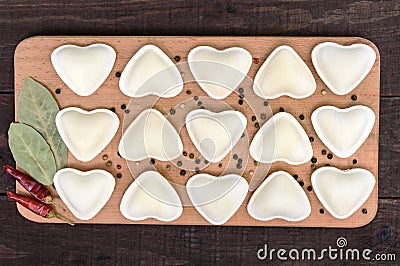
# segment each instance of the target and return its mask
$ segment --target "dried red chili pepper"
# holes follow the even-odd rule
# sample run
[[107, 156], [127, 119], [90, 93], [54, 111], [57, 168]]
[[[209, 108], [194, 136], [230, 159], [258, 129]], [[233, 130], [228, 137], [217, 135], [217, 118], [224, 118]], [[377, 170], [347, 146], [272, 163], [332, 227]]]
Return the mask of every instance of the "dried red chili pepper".
[[[30, 176], [8, 165], [6, 165], [2, 167], [4, 170], [18, 181], [33, 197], [44, 203], [49, 204], [54, 204], [56, 205], [50, 191], [43, 185], [35, 180]], [[63, 210], [65, 211], [64, 207]]]
[[66, 222], [71, 225], [75, 224], [71, 222], [64, 218], [57, 215], [56, 213], [50, 206], [43, 203], [33, 198], [21, 195], [11, 192], [7, 191], [7, 197], [15, 201], [32, 212], [42, 217], [47, 218], [57, 218]]

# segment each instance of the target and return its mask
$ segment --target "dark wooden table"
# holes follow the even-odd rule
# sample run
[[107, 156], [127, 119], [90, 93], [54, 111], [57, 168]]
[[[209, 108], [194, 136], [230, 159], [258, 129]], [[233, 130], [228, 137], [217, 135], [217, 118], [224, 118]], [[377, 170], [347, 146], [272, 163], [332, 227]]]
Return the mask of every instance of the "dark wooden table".
[[209, 1], [176, 1], [169, 3], [162, 1], [115, 1], [96, 0], [86, 1], [0, 0], [0, 164], [15, 164], [7, 144], [7, 130], [14, 117], [14, 85], [13, 56], [16, 45], [25, 38], [37, 35], [229, 35], [358, 36], [370, 39], [379, 47], [381, 58], [381, 95], [379, 169], [379, 208], [376, 218], [368, 225], [355, 229], [241, 227], [190, 226], [79, 225], [72, 227], [67, 225], [37, 224], [27, 221], [18, 214], [14, 203], [7, 200], [5, 191], [14, 189], [14, 182], [2, 172], [0, 181], [0, 265], [73, 264], [208, 264], [242, 264], [267, 263], [258, 260], [256, 252], [266, 244], [271, 248], [299, 249], [312, 248], [319, 250], [329, 246], [336, 247], [337, 238], [346, 237], [349, 248], [372, 249], [374, 253], [395, 253], [398, 265], [400, 260], [400, 199], [400, 97], [400, 0], [382, 1], [314, 1], [310, 0], [280, 1]]

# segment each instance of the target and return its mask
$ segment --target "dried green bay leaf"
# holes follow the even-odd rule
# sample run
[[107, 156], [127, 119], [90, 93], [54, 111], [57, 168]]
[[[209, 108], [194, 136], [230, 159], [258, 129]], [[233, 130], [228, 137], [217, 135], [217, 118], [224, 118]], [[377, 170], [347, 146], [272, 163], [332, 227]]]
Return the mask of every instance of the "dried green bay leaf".
[[56, 127], [55, 118], [59, 110], [57, 103], [47, 88], [42, 85], [38, 82], [29, 77], [25, 77], [23, 85], [18, 100], [18, 121], [32, 127], [44, 138], [50, 147], [55, 159], [57, 170], [66, 167], [67, 163], [67, 148], [60, 136]]
[[9, 146], [16, 162], [22, 169], [36, 180], [45, 185], [53, 184], [53, 177], [56, 171], [56, 165], [54, 157], [49, 145], [41, 135], [33, 128], [27, 125], [19, 123], [11, 123], [8, 133]]

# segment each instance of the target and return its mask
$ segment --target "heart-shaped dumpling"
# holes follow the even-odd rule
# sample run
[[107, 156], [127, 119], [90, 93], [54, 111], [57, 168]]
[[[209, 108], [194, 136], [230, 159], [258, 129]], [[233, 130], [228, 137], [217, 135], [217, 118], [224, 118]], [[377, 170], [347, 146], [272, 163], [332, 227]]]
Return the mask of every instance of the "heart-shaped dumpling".
[[332, 167], [322, 167], [313, 172], [311, 178], [312, 186], [318, 198], [324, 207], [337, 219], [345, 219], [352, 215], [355, 211], [361, 207], [363, 203], [367, 200], [375, 185], [375, 178], [372, 173], [364, 169], [358, 168], [347, 170], [342, 170]]
[[193, 143], [205, 159], [211, 162], [217, 162], [222, 160], [236, 144], [239, 140], [246, 127], [247, 123], [246, 117], [241, 112], [230, 110], [216, 113], [203, 109], [198, 109], [190, 112], [186, 117], [186, 127], [189, 135]]
[[73, 155], [79, 160], [83, 162], [87, 162], [93, 159], [108, 145], [115, 135], [119, 127], [119, 117], [113, 112], [106, 109], [96, 109], [91, 111], [87, 111], [74, 107], [70, 107], [62, 110], [56, 115], [56, 123], [57, 129], [64, 142]]
[[198, 212], [210, 223], [216, 225], [221, 225], [228, 221], [237, 211], [243, 202], [247, 194], [248, 188], [248, 184], [244, 178], [238, 175], [232, 174], [217, 177], [207, 174], [198, 174], [191, 177], [186, 184], [187, 193], [192, 203]]
[[116, 57], [116, 54], [114, 50], [111, 46], [104, 44], [92, 44], [92, 45], [81, 47], [74, 45], [64, 45], [57, 48], [52, 52], [51, 61], [55, 70], [59, 76], [68, 87], [78, 95], [83, 96], [88, 96], [92, 94], [104, 83], [111, 71], [114, 65]]
[[311, 117], [312, 124], [318, 136], [325, 145], [336, 155], [341, 158], [345, 158], [349, 157], [355, 153], [368, 137], [374, 125], [375, 119], [374, 111], [365, 106], [358, 105], [343, 109], [332, 106], [322, 106], [314, 111]]
[[275, 49], [268, 57], [255, 76], [253, 87], [254, 92], [260, 97], [270, 99], [274, 99], [284, 95], [294, 98], [305, 98], [313, 94], [316, 89], [316, 82], [310, 70], [300, 56], [296, 52], [294, 49], [289, 46], [283, 45]]
[[76, 218], [83, 220], [88, 220], [94, 217], [105, 205], [113, 193], [115, 185], [115, 179], [111, 174], [103, 170], [93, 170], [86, 172], [82, 172], [78, 170], [70, 168], [65, 168], [56, 172], [54, 179], [54, 185], [61, 199]]
[[177, 219], [182, 214], [183, 210], [181, 201], [177, 193], [170, 183], [159, 173], [154, 171], [148, 171], [143, 173], [138, 177], [135, 180], [128, 188], [123, 195], [120, 206], [120, 210], [124, 217], [130, 220], [142, 220], [150, 218], [154, 218], [163, 221], [171, 221]]
[[123, 71], [120, 78], [119, 87], [124, 94], [130, 97], [141, 97], [149, 95], [154, 95], [165, 98], [173, 97], [179, 94], [183, 88], [183, 82], [182, 77], [177, 67], [167, 55], [158, 47], [154, 45], [145, 45], [139, 49], [136, 53], [130, 60]]
[[119, 152], [122, 157], [128, 160], [137, 161], [147, 158], [154, 158], [163, 161], [172, 160], [180, 156], [183, 150], [183, 145], [179, 135], [171, 123], [156, 109], [146, 109], [138, 115], [125, 131], [119, 144]]
[[310, 160], [311, 160], [313, 152], [309, 139], [305, 131], [300, 124], [291, 114], [284, 112], [279, 112], [270, 118], [260, 129], [256, 134], [253, 139], [250, 146], [250, 155], [257, 161], [264, 163], [271, 163], [277, 161], [283, 161], [289, 164], [297, 165], [302, 164]]
[[233, 47], [222, 50], [218, 50], [212, 47], [206, 46], [198, 46], [191, 50], [188, 55], [188, 64], [193, 75], [199, 85], [208, 95], [214, 99], [221, 99], [225, 98], [233, 91], [237, 88], [247, 75], [252, 63], [252, 56], [247, 50], [237, 47]]
[[312, 52], [312, 61], [319, 76], [332, 92], [338, 95], [344, 95], [349, 93], [359, 85], [368, 74], [374, 64], [376, 58], [376, 54], [373, 48], [365, 44], [353, 44], [349, 46], [344, 46], [331, 42], [325, 42], [317, 45]]
[[289, 221], [299, 221], [303, 220], [309, 216], [311, 212], [311, 206], [306, 194], [300, 186], [289, 173], [282, 171], [271, 173], [254, 193], [250, 199], [247, 208], [249, 214], [255, 219], [263, 221], [271, 220], [276, 218], [280, 218]]

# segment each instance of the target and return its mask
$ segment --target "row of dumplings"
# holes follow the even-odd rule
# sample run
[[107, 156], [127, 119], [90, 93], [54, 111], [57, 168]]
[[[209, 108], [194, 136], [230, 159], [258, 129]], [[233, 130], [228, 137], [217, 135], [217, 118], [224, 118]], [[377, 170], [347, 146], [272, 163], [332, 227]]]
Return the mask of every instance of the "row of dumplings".
[[[249, 51], [239, 47], [232, 47], [221, 51], [209, 46], [199, 46], [192, 49], [188, 55], [188, 64], [194, 78], [205, 92], [214, 99], [225, 99], [246, 78], [253, 60], [252, 56]], [[126, 95], [132, 97], [141, 97], [149, 95], [154, 95], [167, 98], [176, 96], [182, 91], [184, 81], [178, 68], [166, 54], [158, 47], [154, 45], [145, 45], [136, 52], [127, 64], [121, 75], [119, 83], [120, 90]], [[93, 44], [85, 47], [81, 47], [73, 45], [64, 45], [55, 49], [51, 56], [51, 61], [57, 73], [67, 86], [77, 94], [81, 96], [88, 96], [94, 93], [105, 81], [113, 68], [116, 58], [116, 52], [111, 46], [104, 44]], [[375, 61], [376, 55], [374, 49], [365, 44], [354, 44], [350, 46], [344, 46], [330, 42], [325, 42], [317, 45], [312, 51], [311, 58], [316, 71], [323, 81], [335, 94], [342, 95], [349, 93], [360, 84], [370, 71]], [[295, 98], [305, 98], [313, 94], [316, 89], [316, 83], [312, 73], [303, 60], [292, 47], [284, 45], [276, 48], [268, 57], [258, 71], [254, 80], [253, 89], [256, 95], [263, 98], [272, 99], [285, 95]]]
[[[344, 219], [352, 215], [366, 201], [373, 190], [375, 183], [375, 178], [371, 172], [359, 168], [343, 171], [333, 167], [322, 167], [313, 172], [311, 179], [316, 195], [325, 208], [337, 219]], [[214, 176], [202, 173], [190, 177], [186, 184], [185, 189], [191, 204], [210, 224], [219, 225], [226, 223], [237, 211], [243, 203], [248, 193], [248, 182], [242, 177], [235, 174], [230, 174], [222, 176]], [[180, 217], [183, 211], [182, 201], [174, 187], [159, 173], [155, 171], [148, 171], [139, 175], [126, 190], [120, 203], [120, 211], [125, 218], [136, 221], [152, 218], [166, 222], [172, 221]], [[253, 194], [247, 204], [247, 212], [252, 218], [262, 221], [266, 221], [278, 218], [293, 222], [304, 220], [311, 214], [310, 202], [306, 194], [290, 174], [284, 171], [278, 171], [269, 175], [266, 179]], [[111, 174], [103, 170], [94, 170], [87, 172], [83, 172], [70, 168], [65, 168], [57, 172], [54, 178], [54, 184], [60, 197], [76, 218], [83, 220], [89, 220], [98, 214], [112, 195], [115, 185], [115, 179]]]
[[[56, 125], [61, 137], [73, 155], [79, 160], [85, 162], [92, 160], [107, 146], [114, 137], [119, 127], [120, 122], [118, 116], [112, 111], [105, 109], [97, 109], [89, 112], [75, 107], [71, 107], [61, 110], [56, 117]], [[138, 161], [148, 158], [152, 158], [163, 161], [170, 161], [179, 157], [183, 151], [183, 144], [178, 133], [174, 127], [162, 113], [155, 109], [146, 109], [140, 113], [126, 129], [120, 142], [118, 151], [122, 157], [130, 161]], [[318, 136], [327, 147], [336, 155], [341, 158], [347, 158], [354, 154], [365, 141], [369, 135], [375, 122], [375, 114], [368, 106], [356, 105], [345, 109], [340, 109], [333, 106], [323, 106], [316, 109], [311, 116], [312, 123]], [[272, 163], [276, 161], [283, 161], [289, 164], [300, 165], [312, 159], [313, 151], [306, 132], [298, 121], [290, 114], [286, 112], [279, 112], [272, 116], [259, 130], [254, 137], [249, 147], [250, 153], [254, 160], [263, 163]], [[229, 110], [217, 113], [204, 109], [197, 109], [188, 113], [186, 117], [186, 127], [190, 138], [194, 145], [203, 157], [210, 162], [219, 162], [227, 155], [236, 144], [246, 129], [247, 121], [246, 117], [239, 111]]]

